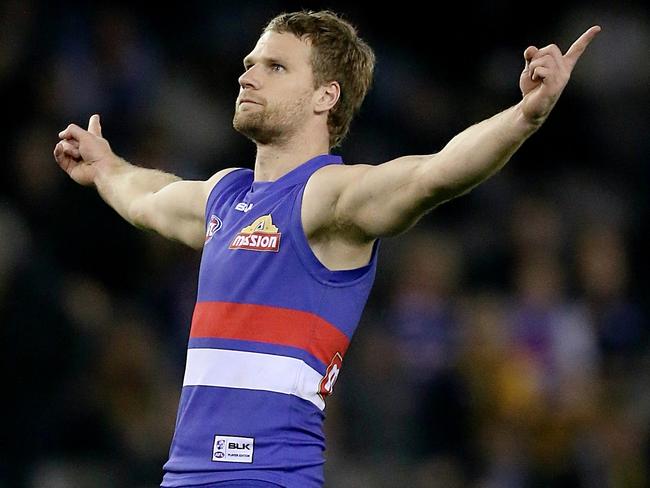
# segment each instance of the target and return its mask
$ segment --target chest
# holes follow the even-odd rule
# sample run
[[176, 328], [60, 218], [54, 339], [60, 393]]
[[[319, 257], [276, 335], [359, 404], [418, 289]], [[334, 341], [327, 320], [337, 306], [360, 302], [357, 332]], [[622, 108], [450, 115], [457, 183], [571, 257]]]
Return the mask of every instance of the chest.
[[293, 274], [293, 269], [298, 265], [293, 250], [293, 235], [296, 231], [295, 220], [300, 218], [295, 213], [294, 204], [296, 195], [293, 190], [258, 196], [247, 194], [236, 195], [217, 202], [209, 212], [200, 273], [200, 282], [214, 286], [218, 283], [220, 287], [233, 285], [235, 281], [240, 284], [245, 281], [248, 285], [259, 284], [274, 286], [274, 281], [286, 279]]

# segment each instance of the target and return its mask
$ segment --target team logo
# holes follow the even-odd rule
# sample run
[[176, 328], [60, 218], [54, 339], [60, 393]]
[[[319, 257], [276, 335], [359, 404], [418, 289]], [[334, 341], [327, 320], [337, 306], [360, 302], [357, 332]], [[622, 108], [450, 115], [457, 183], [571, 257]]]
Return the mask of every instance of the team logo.
[[243, 228], [234, 238], [230, 244], [228, 249], [240, 249], [256, 251], [267, 251], [278, 252], [280, 243], [281, 234], [276, 226], [272, 222], [271, 214], [267, 214], [256, 219], [253, 223], [248, 226]]
[[208, 223], [205, 240], [205, 245], [209, 242], [214, 234], [222, 227], [222, 221], [215, 215], [211, 215], [210, 222]]
[[328, 367], [324, 376], [321, 380], [319, 384], [319, 396], [323, 399], [327, 396], [332, 394], [333, 390], [333, 386], [337, 379], [342, 365], [342, 359], [341, 355], [337, 352], [334, 356]]
[[226, 441], [222, 439], [217, 439], [215, 442], [214, 451], [214, 455], [213, 453], [214, 458], [220, 459], [225, 457], [225, 447]]

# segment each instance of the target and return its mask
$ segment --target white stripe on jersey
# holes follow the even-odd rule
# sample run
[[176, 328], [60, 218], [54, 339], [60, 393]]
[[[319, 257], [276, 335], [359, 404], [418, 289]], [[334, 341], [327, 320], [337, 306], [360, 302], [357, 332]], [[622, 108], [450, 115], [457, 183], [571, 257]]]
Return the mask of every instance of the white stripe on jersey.
[[324, 410], [325, 403], [318, 393], [319, 384], [322, 378], [320, 374], [300, 359], [276, 355], [252, 352], [215, 349], [189, 348], [187, 356], [187, 360], [183, 386], [213, 386], [267, 391], [295, 395], [316, 405], [320, 410]]

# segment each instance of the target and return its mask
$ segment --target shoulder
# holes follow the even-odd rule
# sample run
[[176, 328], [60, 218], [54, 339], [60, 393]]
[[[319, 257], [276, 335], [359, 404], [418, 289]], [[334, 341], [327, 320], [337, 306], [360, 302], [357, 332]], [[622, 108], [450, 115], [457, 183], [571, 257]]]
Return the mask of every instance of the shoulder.
[[322, 167], [315, 171], [311, 178], [333, 178], [338, 179], [350, 177], [361, 174], [367, 171], [368, 169], [374, 166], [370, 164], [353, 164], [348, 163], [344, 164], [330, 164]]
[[213, 175], [207, 180], [205, 181], [206, 187], [207, 185], [209, 191], [222, 179], [227, 175], [232, 172], [237, 170], [246, 169], [239, 167], [233, 167], [229, 168], [223, 169]]
[[204, 194], [206, 198], [207, 198], [215, 187], [224, 177], [233, 172], [239, 170], [245, 169], [247, 168], [235, 167], [223, 169], [219, 171], [203, 182], [204, 184]]
[[374, 166], [367, 164], [332, 164], [323, 167], [314, 172], [308, 180], [305, 190], [305, 195], [315, 195], [321, 198], [337, 198], [341, 191], [348, 186], [363, 177], [369, 169]]
[[354, 188], [356, 182], [362, 179], [372, 165], [364, 164], [331, 164], [323, 167], [314, 172], [309, 179], [305, 187], [302, 203], [302, 219], [305, 232], [309, 236], [336, 225], [336, 210], [340, 197], [344, 192]]

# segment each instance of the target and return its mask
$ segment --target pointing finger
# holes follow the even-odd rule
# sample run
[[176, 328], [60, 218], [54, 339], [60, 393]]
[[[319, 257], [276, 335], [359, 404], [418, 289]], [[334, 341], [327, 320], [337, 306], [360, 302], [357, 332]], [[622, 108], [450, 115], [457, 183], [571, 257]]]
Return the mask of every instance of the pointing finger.
[[596, 25], [591, 27], [584, 33], [573, 43], [564, 56], [564, 58], [571, 63], [571, 68], [575, 65], [580, 57], [591, 42], [601, 30], [600, 26]]
[[101, 129], [100, 118], [98, 114], [93, 114], [90, 118], [88, 126], [88, 132], [99, 137], [101, 137]]

